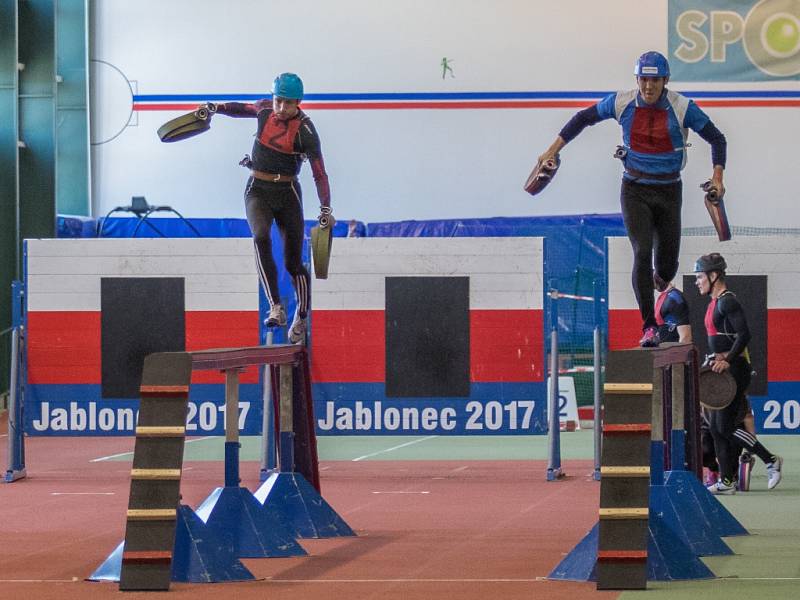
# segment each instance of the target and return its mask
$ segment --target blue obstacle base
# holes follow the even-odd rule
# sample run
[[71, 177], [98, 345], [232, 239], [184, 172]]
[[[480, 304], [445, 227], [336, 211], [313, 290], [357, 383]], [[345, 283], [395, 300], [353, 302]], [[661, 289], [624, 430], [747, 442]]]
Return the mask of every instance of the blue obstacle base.
[[[226, 426], [224, 486], [216, 488], [195, 511], [184, 505], [180, 505], [173, 554], [172, 581], [203, 583], [250, 580], [255, 577], [238, 559], [301, 556], [308, 554], [294, 538], [301, 537], [321, 538], [356, 535], [298, 469], [294, 454], [293, 408], [295, 403], [311, 410], [308, 355], [304, 347], [281, 344], [251, 348], [215, 350], [192, 353], [192, 370], [216, 369], [225, 373], [225, 404]], [[239, 468], [239, 371], [250, 365], [266, 365], [279, 374], [280, 388], [276, 397], [282, 410], [274, 415], [281, 430], [280, 471], [272, 473], [256, 495], [240, 485]], [[120, 581], [124, 541], [109, 556], [87, 579], [94, 581]], [[318, 487], [318, 472], [314, 453], [312, 478]], [[272, 422], [262, 435], [271, 439]], [[294, 379], [300, 384], [297, 395], [294, 389]]]
[[[556, 481], [566, 476], [561, 464], [560, 439], [560, 412], [561, 406], [558, 381], [560, 375], [558, 342], [559, 317], [558, 300], [566, 300], [593, 303], [593, 392], [594, 422], [593, 429], [594, 451], [594, 461], [593, 480], [600, 481], [600, 467], [601, 445], [602, 434], [600, 418], [601, 402], [601, 383], [602, 371], [601, 367], [602, 347], [602, 311], [605, 301], [602, 295], [603, 290], [602, 281], [594, 280], [593, 285], [593, 296], [578, 295], [559, 292], [555, 287], [555, 281], [550, 281], [550, 290], [547, 294], [550, 318], [549, 331], [550, 346], [549, 350], [548, 427], [548, 462], [546, 474], [547, 481]], [[559, 423], [559, 427], [549, 426], [554, 423]]]
[[[680, 344], [659, 352], [653, 366], [661, 371], [662, 395], [654, 394], [651, 451], [648, 550], [647, 563], [648, 581], [665, 581], [714, 578], [714, 573], [700, 560], [700, 556], [731, 555], [732, 551], [721, 538], [726, 536], [747, 535], [747, 531], [719, 501], [701, 484], [702, 460], [698, 462], [699, 434], [699, 408], [697, 382], [698, 356], [693, 345]], [[554, 580], [596, 581], [599, 527], [597, 523], [547, 577]], [[683, 401], [673, 402], [674, 396], [682, 397]], [[676, 384], [683, 389], [676, 392]]]
[[26, 378], [26, 368], [24, 359], [26, 338], [25, 333], [25, 315], [24, 286], [21, 281], [12, 281], [12, 315], [11, 342], [10, 389], [8, 408], [8, 467], [4, 475], [4, 482], [9, 483], [26, 477], [24, 434], [24, 395]]

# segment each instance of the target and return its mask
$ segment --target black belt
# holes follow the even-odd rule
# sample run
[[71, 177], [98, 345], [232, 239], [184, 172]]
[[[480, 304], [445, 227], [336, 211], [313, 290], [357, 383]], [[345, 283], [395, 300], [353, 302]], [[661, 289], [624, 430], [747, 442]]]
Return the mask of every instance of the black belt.
[[656, 174], [643, 172], [626, 166], [625, 168], [625, 172], [636, 179], [646, 179], [664, 181], [680, 180], [680, 172], [664, 173]]

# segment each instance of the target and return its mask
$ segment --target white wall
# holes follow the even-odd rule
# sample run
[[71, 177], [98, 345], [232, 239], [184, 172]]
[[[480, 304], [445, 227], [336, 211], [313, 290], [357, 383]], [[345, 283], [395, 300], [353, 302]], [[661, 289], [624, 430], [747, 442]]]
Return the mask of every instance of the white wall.
[[[633, 60], [646, 49], [667, 50], [667, 0], [609, 0], [604, 2], [521, 0], [306, 0], [292, 3], [258, 0], [139, 0], [102, 0], [93, 3], [93, 59], [108, 62], [125, 75], [137, 94], [267, 94], [272, 78], [281, 71], [296, 71], [304, 78], [307, 92], [605, 91], [633, 87]], [[532, 109], [390, 110], [308, 110], [321, 135], [336, 216], [366, 221], [617, 212], [621, 165], [610, 156], [621, 137], [615, 122], [606, 122], [587, 130], [563, 152], [564, 164], [555, 183], [534, 199], [520, 189], [536, 159], [576, 109]], [[94, 62], [92, 139], [97, 143], [122, 130], [114, 140], [93, 146], [93, 204], [97, 216], [141, 193], [153, 204], [169, 204], [190, 217], [243, 217], [242, 192], [247, 172], [236, 163], [251, 148], [255, 121], [216, 117], [209, 133], [180, 143], [161, 144], [155, 130], [179, 112], [134, 112], [129, 128], [130, 95], [123, 77], [105, 63]], [[800, 171], [795, 166], [800, 124], [797, 108], [709, 108], [709, 114], [729, 140], [727, 212], [733, 225], [800, 227], [800, 212], [795, 207]], [[693, 134], [685, 183], [685, 226], [709, 225], [697, 185], [711, 174], [709, 145]], [[307, 216], [316, 216], [317, 198], [307, 164], [302, 175]], [[733, 89], [730, 84], [674, 84], [673, 89]], [[451, 57], [455, 78], [441, 78], [440, 60]], [[797, 81], [780, 84], [778, 89], [798, 89]], [[755, 84], [740, 84], [734, 89], [755, 89]]]

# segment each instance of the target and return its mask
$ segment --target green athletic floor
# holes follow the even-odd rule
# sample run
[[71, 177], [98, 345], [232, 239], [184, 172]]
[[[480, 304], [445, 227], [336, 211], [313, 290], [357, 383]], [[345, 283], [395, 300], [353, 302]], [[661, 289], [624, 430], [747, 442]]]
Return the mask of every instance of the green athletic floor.
[[[621, 593], [620, 600], [648, 599], [704, 600], [709, 599], [732, 600], [800, 600], [800, 436], [761, 436], [760, 440], [768, 448], [784, 457], [783, 482], [772, 491], [766, 491], [766, 470], [759, 460], [752, 475], [751, 492], [720, 497], [721, 501], [749, 531], [751, 535], [724, 539], [736, 554], [731, 556], [702, 558], [716, 575], [716, 579], [679, 582], [649, 582], [647, 591]], [[547, 460], [547, 436], [320, 436], [318, 440], [318, 452], [321, 461], [404, 460]], [[560, 441], [564, 469], [570, 475], [587, 476], [589, 471], [578, 473], [570, 471], [569, 460], [592, 460], [594, 444], [591, 429], [561, 434]], [[187, 439], [185, 461], [212, 460], [222, 461], [224, 454], [224, 437]], [[242, 437], [241, 460], [259, 462], [261, 440], [257, 437]], [[131, 460], [132, 453], [107, 458], [115, 460]]]

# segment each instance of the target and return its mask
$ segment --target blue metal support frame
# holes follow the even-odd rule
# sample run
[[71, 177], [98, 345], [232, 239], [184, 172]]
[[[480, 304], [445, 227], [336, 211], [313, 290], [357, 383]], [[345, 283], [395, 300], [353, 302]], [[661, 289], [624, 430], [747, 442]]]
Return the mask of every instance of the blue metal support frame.
[[558, 307], [557, 292], [551, 282], [549, 297], [550, 313], [550, 330], [549, 391], [548, 395], [550, 399], [548, 421], [548, 464], [546, 475], [547, 481], [554, 481], [564, 476], [561, 465], [560, 446], [559, 392], [558, 377]]
[[596, 482], [601, 480], [602, 430], [602, 384], [603, 380], [602, 373], [602, 351], [603, 347], [602, 332], [602, 287], [597, 279], [593, 282], [594, 312], [594, 318], [595, 324], [593, 334], [593, 415], [594, 467], [593, 478]]
[[9, 465], [4, 477], [5, 482], [9, 483], [26, 477], [24, 435], [24, 397], [26, 377], [25, 350], [25, 305], [24, 284], [20, 281], [13, 281], [12, 286], [12, 345], [10, 391], [8, 422], [8, 451]]

